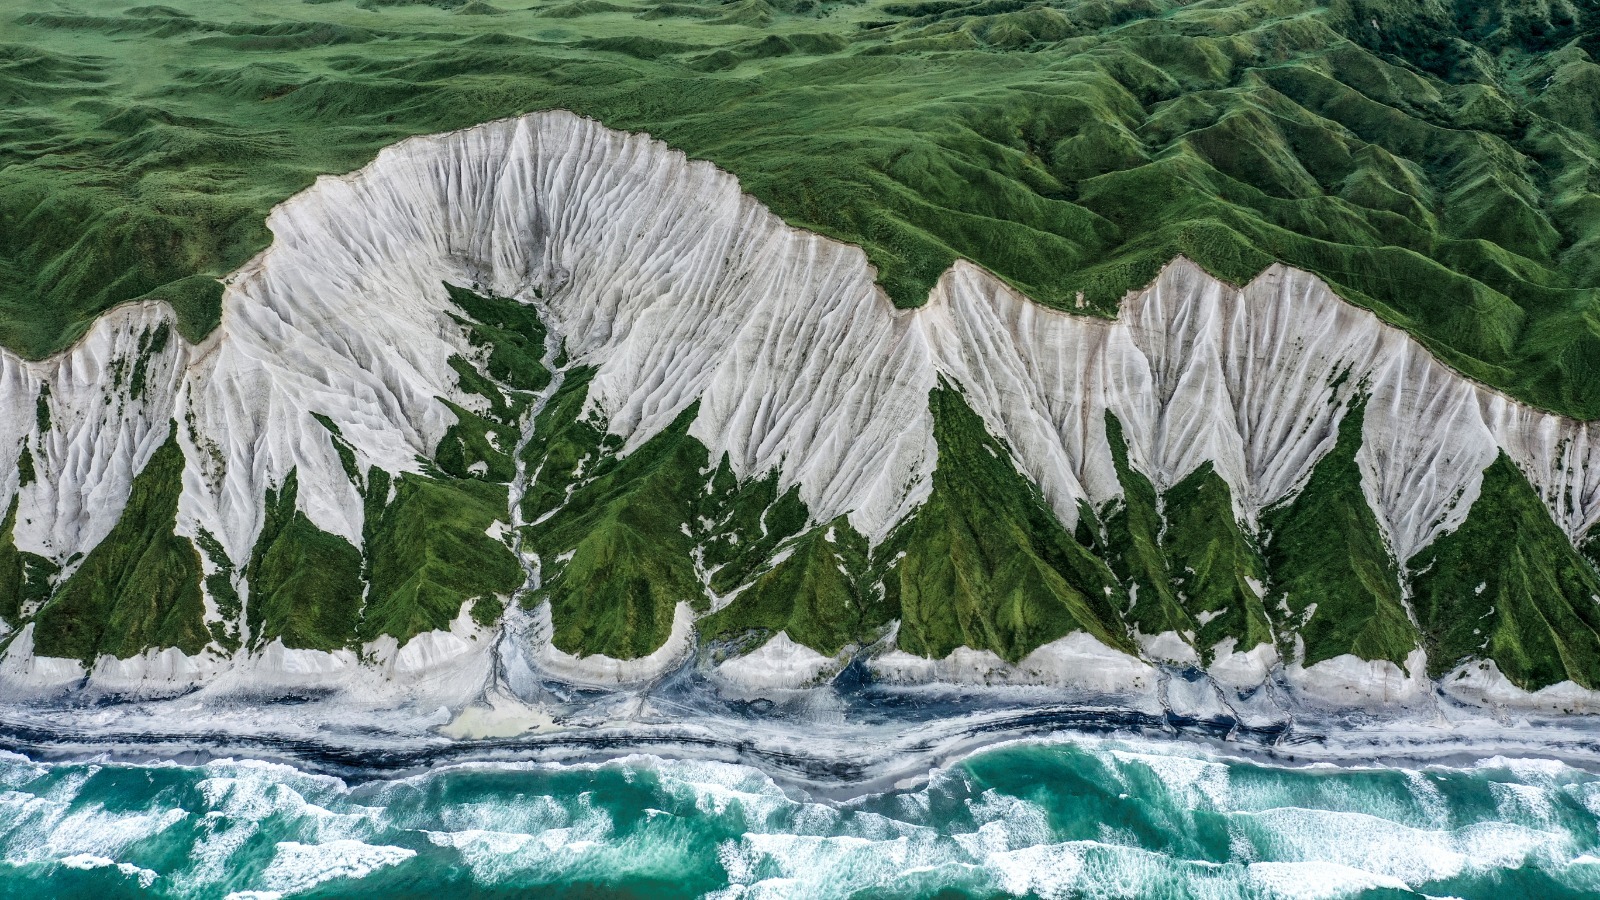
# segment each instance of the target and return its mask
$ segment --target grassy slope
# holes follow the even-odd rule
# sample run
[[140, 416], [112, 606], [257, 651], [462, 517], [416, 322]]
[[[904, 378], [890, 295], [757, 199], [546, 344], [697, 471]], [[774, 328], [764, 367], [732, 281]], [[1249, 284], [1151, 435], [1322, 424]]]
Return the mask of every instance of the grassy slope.
[[237, 651], [242, 645], [242, 627], [243, 599], [235, 583], [236, 567], [214, 535], [201, 527], [194, 543], [215, 569], [203, 579], [205, 590], [215, 607], [218, 619], [208, 623], [211, 635], [218, 645], [229, 652]]
[[1161, 547], [1162, 522], [1157, 492], [1149, 480], [1129, 463], [1125, 436], [1119, 420], [1109, 410], [1106, 415], [1107, 437], [1117, 475], [1123, 491], [1122, 503], [1107, 511], [1104, 517], [1105, 545], [1102, 552], [1112, 569], [1128, 588], [1131, 602], [1126, 614], [1129, 623], [1144, 634], [1155, 635], [1167, 632], [1194, 633], [1198, 626], [1178, 599], [1169, 563]]
[[1234, 518], [1230, 490], [1207, 462], [1166, 493], [1158, 508], [1156, 491], [1148, 479], [1129, 464], [1121, 422], [1107, 412], [1107, 433], [1125, 500], [1106, 517], [1106, 558], [1133, 595], [1133, 602], [1125, 617], [1147, 635], [1171, 631], [1188, 634], [1206, 663], [1214, 647], [1227, 638], [1235, 639], [1235, 649], [1245, 650], [1273, 640], [1271, 621], [1251, 581], [1263, 586], [1267, 580], [1264, 563], [1254, 541]]
[[660, 648], [669, 634], [677, 604], [686, 601], [705, 613], [710, 591], [737, 595], [727, 607], [699, 622], [705, 639], [755, 643], [783, 629], [796, 641], [830, 654], [871, 637], [893, 617], [868, 584], [868, 546], [844, 519], [808, 528], [810, 514], [794, 488], [780, 492], [776, 473], [738, 481], [725, 458], [712, 467], [706, 447], [686, 433], [698, 407], [688, 407], [670, 427], [619, 460], [619, 442], [605, 433], [603, 423], [579, 417], [593, 370], [570, 370], [560, 390], [541, 414], [526, 452], [532, 479], [525, 497], [526, 547], [541, 556], [544, 584], [527, 602], [551, 601], [555, 646], [573, 654], [636, 658]]
[[1256, 586], [1264, 586], [1267, 580], [1265, 564], [1251, 536], [1247, 535], [1234, 516], [1230, 489], [1208, 462], [1174, 486], [1163, 496], [1168, 525], [1162, 544], [1171, 562], [1177, 589], [1185, 608], [1205, 623], [1199, 627], [1194, 643], [1208, 663], [1214, 646], [1228, 638], [1234, 638], [1236, 650], [1247, 650], [1274, 640], [1271, 622]]
[[489, 400], [489, 409], [480, 414], [444, 400], [457, 419], [435, 448], [434, 462], [445, 475], [455, 478], [475, 478], [507, 484], [515, 475], [515, 462], [511, 455], [528, 402], [528, 393], [544, 388], [552, 377], [541, 361], [548, 332], [533, 308], [507, 298], [482, 296], [461, 287], [445, 285], [449, 298], [461, 312], [451, 316], [464, 330], [478, 357], [475, 362], [459, 356], [451, 359], [461, 389]]
[[[452, 303], [462, 311], [453, 319], [466, 330], [470, 344], [484, 354], [482, 378], [486, 377], [515, 391], [539, 391], [549, 384], [551, 374], [542, 362], [548, 332], [534, 308], [513, 299], [480, 295], [470, 290], [447, 284], [445, 288]], [[499, 390], [484, 395], [495, 402], [496, 418], [507, 419], [511, 411], [508, 401]]]
[[175, 430], [134, 480], [125, 512], [104, 540], [91, 551], [36, 615], [35, 650], [40, 655], [80, 659], [87, 663], [103, 653], [127, 659], [149, 648], [175, 647], [191, 655], [199, 652], [211, 638], [204, 624], [200, 557], [192, 542], [174, 533], [184, 458], [175, 436]]
[[701, 555], [711, 589], [720, 595], [736, 594], [726, 607], [700, 621], [697, 626], [706, 640], [736, 639], [753, 646], [781, 630], [793, 640], [832, 656], [846, 646], [865, 642], [889, 618], [866, 585], [869, 549], [866, 539], [851, 527], [845, 517], [807, 529], [810, 513], [795, 488], [779, 493], [777, 473], [738, 484], [725, 457], [713, 474], [703, 508], [710, 511]]
[[50, 580], [58, 572], [58, 567], [46, 558], [18, 549], [15, 544], [14, 535], [18, 499], [14, 496], [0, 525], [0, 620], [16, 628], [22, 615], [49, 597], [51, 590]]
[[263, 526], [245, 573], [250, 589], [246, 619], [256, 648], [280, 638], [286, 647], [331, 650], [348, 646], [360, 615], [363, 595], [361, 552], [344, 538], [319, 530], [297, 506], [298, 474], [292, 471], [280, 489], [268, 489]]
[[869, 553], [867, 541], [843, 517], [807, 531], [790, 545], [790, 554], [779, 563], [758, 573], [727, 607], [701, 620], [697, 625], [708, 639], [754, 636], [753, 645], [782, 630], [794, 641], [831, 656], [854, 644], [866, 644], [893, 615], [867, 585]]
[[739, 484], [725, 455], [712, 475], [703, 507], [712, 512], [703, 546], [703, 564], [710, 575], [709, 584], [714, 591], [725, 594], [748, 582], [759, 571], [764, 569], [778, 548], [800, 534], [809, 521], [809, 511], [795, 488], [779, 493], [777, 472]]
[[1356, 401], [1341, 419], [1335, 447], [1316, 464], [1306, 485], [1297, 495], [1262, 514], [1262, 526], [1268, 538], [1264, 553], [1272, 580], [1271, 601], [1279, 605], [1286, 628], [1304, 638], [1306, 666], [1347, 653], [1369, 660], [1388, 660], [1401, 665], [1420, 640], [1406, 613], [1396, 563], [1389, 554], [1378, 523], [1362, 493], [1355, 455], [1360, 443], [1365, 401]]
[[1413, 605], [1428, 641], [1431, 673], [1438, 678], [1466, 658], [1491, 658], [1510, 681], [1530, 691], [1569, 679], [1590, 689], [1600, 686], [1600, 578], [1553, 521], [1529, 481], [1503, 453], [1485, 470], [1482, 491], [1461, 526], [1418, 554], [1408, 567], [1417, 574], [1412, 585]]
[[548, 333], [533, 308], [506, 298], [479, 295], [467, 289], [446, 285], [449, 297], [460, 312], [452, 315], [478, 354], [475, 362], [457, 356], [453, 361], [462, 389], [486, 398], [489, 408], [483, 415], [452, 405], [458, 419], [435, 450], [435, 469], [420, 475], [407, 472], [396, 479], [382, 470], [370, 470], [366, 478], [365, 576], [369, 584], [366, 605], [354, 638], [366, 642], [386, 633], [403, 643], [423, 631], [447, 628], [468, 601], [475, 621], [484, 626], [495, 624], [507, 598], [522, 584], [525, 575], [509, 547], [485, 533], [495, 522], [507, 519], [508, 483], [516, 474], [512, 452], [532, 393], [547, 386], [552, 375], [541, 362]]
[[957, 256], [972, 258], [1046, 303], [1064, 304], [1082, 289], [1100, 312], [1179, 252], [1236, 281], [1279, 259], [1321, 273], [1347, 296], [1412, 329], [1464, 370], [1538, 404], [1589, 417], [1600, 414], [1600, 320], [1594, 318], [1600, 251], [1600, 39], [1589, 7], [1557, 3], [1416, 4], [1399, 0], [1043, 0], [823, 3], [538, 2], [493, 16], [458, 16], [453, 1], [403, 5], [265, 0], [245, 6], [182, 0], [133, 12], [73, 12], [46, 0], [8, 0], [0, 83], [0, 342], [36, 356], [62, 346], [109, 304], [156, 290], [178, 303], [190, 338], [216, 321], [216, 288], [201, 276], [225, 273], [265, 244], [264, 211], [321, 173], [351, 170], [394, 139], [541, 108], [568, 107], [622, 128], [644, 129], [738, 174], [747, 188], [788, 220], [863, 245], [897, 303], [920, 304], [935, 276]]
[[1014, 469], [1008, 450], [988, 433], [982, 422], [954, 389], [941, 386], [930, 394], [939, 454], [930, 498], [903, 523], [880, 551], [890, 559], [904, 553], [888, 571], [885, 584], [888, 603], [898, 606], [901, 624], [897, 640], [901, 648], [923, 657], [942, 658], [960, 646], [989, 650], [1014, 663], [1041, 645], [1079, 630], [1088, 632], [1107, 645], [1134, 652], [1118, 614], [1126, 597], [1111, 570], [1066, 531], [1034, 486]]
[[538, 472], [524, 497], [524, 518], [529, 521], [526, 546], [542, 557], [544, 584], [528, 601], [550, 600], [556, 647], [577, 655], [601, 654], [626, 659], [644, 656], [661, 646], [670, 632], [677, 603], [688, 600], [703, 608], [705, 596], [693, 565], [693, 539], [688, 533], [705, 487], [708, 451], [686, 432], [698, 406], [691, 406], [666, 430], [619, 460], [616, 443], [598, 424], [578, 418], [593, 370], [572, 371], [536, 423], [536, 437], [527, 448], [531, 471]]
[[26, 572], [22, 554], [15, 545], [14, 530], [18, 501], [14, 496], [0, 525], [0, 620], [13, 628], [26, 604]]
[[467, 601], [474, 602], [473, 613], [479, 623], [493, 622], [502, 597], [511, 595], [523, 582], [523, 571], [508, 547], [484, 533], [494, 521], [507, 518], [507, 487], [470, 479], [457, 480], [407, 474], [396, 479], [393, 500], [383, 504], [377, 492], [388, 493], [388, 477], [371, 478], [366, 539], [369, 585], [366, 604], [356, 636], [365, 642], [387, 633], [403, 643], [421, 632], [448, 628]]

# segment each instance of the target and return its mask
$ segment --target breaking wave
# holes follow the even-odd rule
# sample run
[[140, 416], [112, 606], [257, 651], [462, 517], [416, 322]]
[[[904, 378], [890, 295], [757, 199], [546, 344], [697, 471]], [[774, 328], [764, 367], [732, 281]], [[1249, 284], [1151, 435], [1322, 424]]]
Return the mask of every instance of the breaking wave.
[[750, 767], [639, 756], [595, 764], [478, 763], [449, 766], [404, 778], [356, 782], [252, 760], [204, 764], [47, 763], [0, 754], [0, 896], [193, 897], [273, 898], [369, 893], [374, 896], [507, 896], [516, 894], [744, 898], [980, 896], [1274, 898], [1393, 897], [1579, 897], [1600, 892], [1600, 778], [1557, 762], [1494, 759], [1468, 767], [1384, 768], [1280, 767], [1149, 741], [1074, 738], [1013, 743], [983, 750], [900, 789], [838, 801], [809, 797]]

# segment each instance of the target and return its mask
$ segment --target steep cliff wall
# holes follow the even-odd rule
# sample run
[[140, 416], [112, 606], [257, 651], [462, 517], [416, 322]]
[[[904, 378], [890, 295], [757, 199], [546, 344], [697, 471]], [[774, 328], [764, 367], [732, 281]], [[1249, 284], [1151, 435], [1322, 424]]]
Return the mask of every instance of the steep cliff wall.
[[[650, 139], [553, 112], [400, 143], [357, 174], [323, 180], [273, 211], [274, 246], [228, 279], [221, 329], [199, 347], [179, 340], [163, 306], [126, 306], [104, 317], [69, 352], [35, 363], [0, 354], [0, 498], [12, 511], [0, 551], [0, 613], [15, 632], [0, 677], [35, 687], [94, 676], [121, 685], [249, 670], [260, 683], [314, 681], [322, 665], [379, 671], [375, 683], [430, 665], [486, 672], [487, 636], [508, 601], [535, 611], [535, 659], [579, 682], [648, 679], [692, 650], [691, 622], [728, 679], [745, 684], [813, 680], [866, 651], [884, 678], [1067, 682], [1146, 689], [1156, 661], [1201, 664], [1234, 691], [1262, 683], [1281, 659], [1291, 686], [1336, 703], [1415, 697], [1456, 668], [1498, 691], [1557, 689], [1568, 706], [1600, 684], [1600, 579], [1579, 551], [1600, 511], [1600, 456], [1586, 425], [1525, 407], [1452, 372], [1410, 337], [1301, 272], [1278, 266], [1237, 288], [1180, 258], [1109, 320], [1042, 308], [969, 263], [952, 267], [921, 309], [895, 311], [859, 250], [782, 224], [721, 172]], [[139, 648], [100, 634], [105, 620], [138, 624]], [[118, 527], [133, 497], [146, 528]], [[1451, 629], [1453, 609], [1482, 620], [1475, 630]], [[1522, 560], [1522, 577], [1503, 577], [1503, 558]], [[199, 614], [178, 601], [193, 586]]]

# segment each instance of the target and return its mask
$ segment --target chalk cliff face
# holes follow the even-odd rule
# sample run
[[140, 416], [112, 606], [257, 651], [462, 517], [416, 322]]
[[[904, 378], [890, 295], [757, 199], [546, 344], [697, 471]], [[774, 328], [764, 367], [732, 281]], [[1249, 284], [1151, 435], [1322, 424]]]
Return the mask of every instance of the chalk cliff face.
[[712, 165], [568, 114], [551, 112], [403, 142], [354, 175], [322, 180], [272, 213], [273, 246], [227, 280], [221, 328], [199, 346], [181, 341], [164, 306], [136, 304], [107, 314], [66, 354], [33, 363], [0, 353], [0, 614], [10, 635], [0, 679], [31, 691], [89, 682], [128, 691], [222, 680], [237, 687], [322, 684], [429, 697], [467, 695], [487, 678], [500, 622], [516, 618], [531, 661], [560, 679], [617, 683], [649, 680], [698, 652], [711, 676], [735, 691], [815, 684], [860, 654], [882, 679], [1072, 684], [1094, 691], [1153, 690], [1160, 662], [1202, 666], [1222, 691], [1247, 693], [1276, 676], [1310, 699], [1337, 704], [1420, 698], [1436, 678], [1466, 696], [1579, 708], [1600, 684], [1600, 579], [1582, 550], [1600, 510], [1600, 454], [1587, 425], [1531, 409], [1455, 374], [1406, 333], [1333, 295], [1315, 276], [1276, 266], [1240, 289], [1177, 259], [1110, 321], [1042, 308], [973, 265], [955, 264], [921, 309], [894, 310], [859, 250], [783, 224]]

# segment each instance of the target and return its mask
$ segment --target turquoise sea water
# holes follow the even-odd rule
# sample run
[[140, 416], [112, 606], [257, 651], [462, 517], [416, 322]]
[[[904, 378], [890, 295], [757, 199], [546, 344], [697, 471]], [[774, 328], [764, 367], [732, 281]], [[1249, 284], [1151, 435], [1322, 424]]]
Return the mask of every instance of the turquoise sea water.
[[629, 896], [638, 897], [1376, 897], [1547, 898], [1600, 896], [1600, 778], [1554, 762], [1490, 760], [1468, 768], [1281, 768], [1212, 755], [1181, 745], [1083, 739], [1010, 744], [982, 751], [907, 789], [826, 802], [784, 789], [754, 768], [640, 756], [596, 765], [485, 764], [452, 766], [405, 778], [351, 782], [275, 764], [227, 761], [194, 766], [38, 762], [0, 755], [0, 897], [511, 897]]

